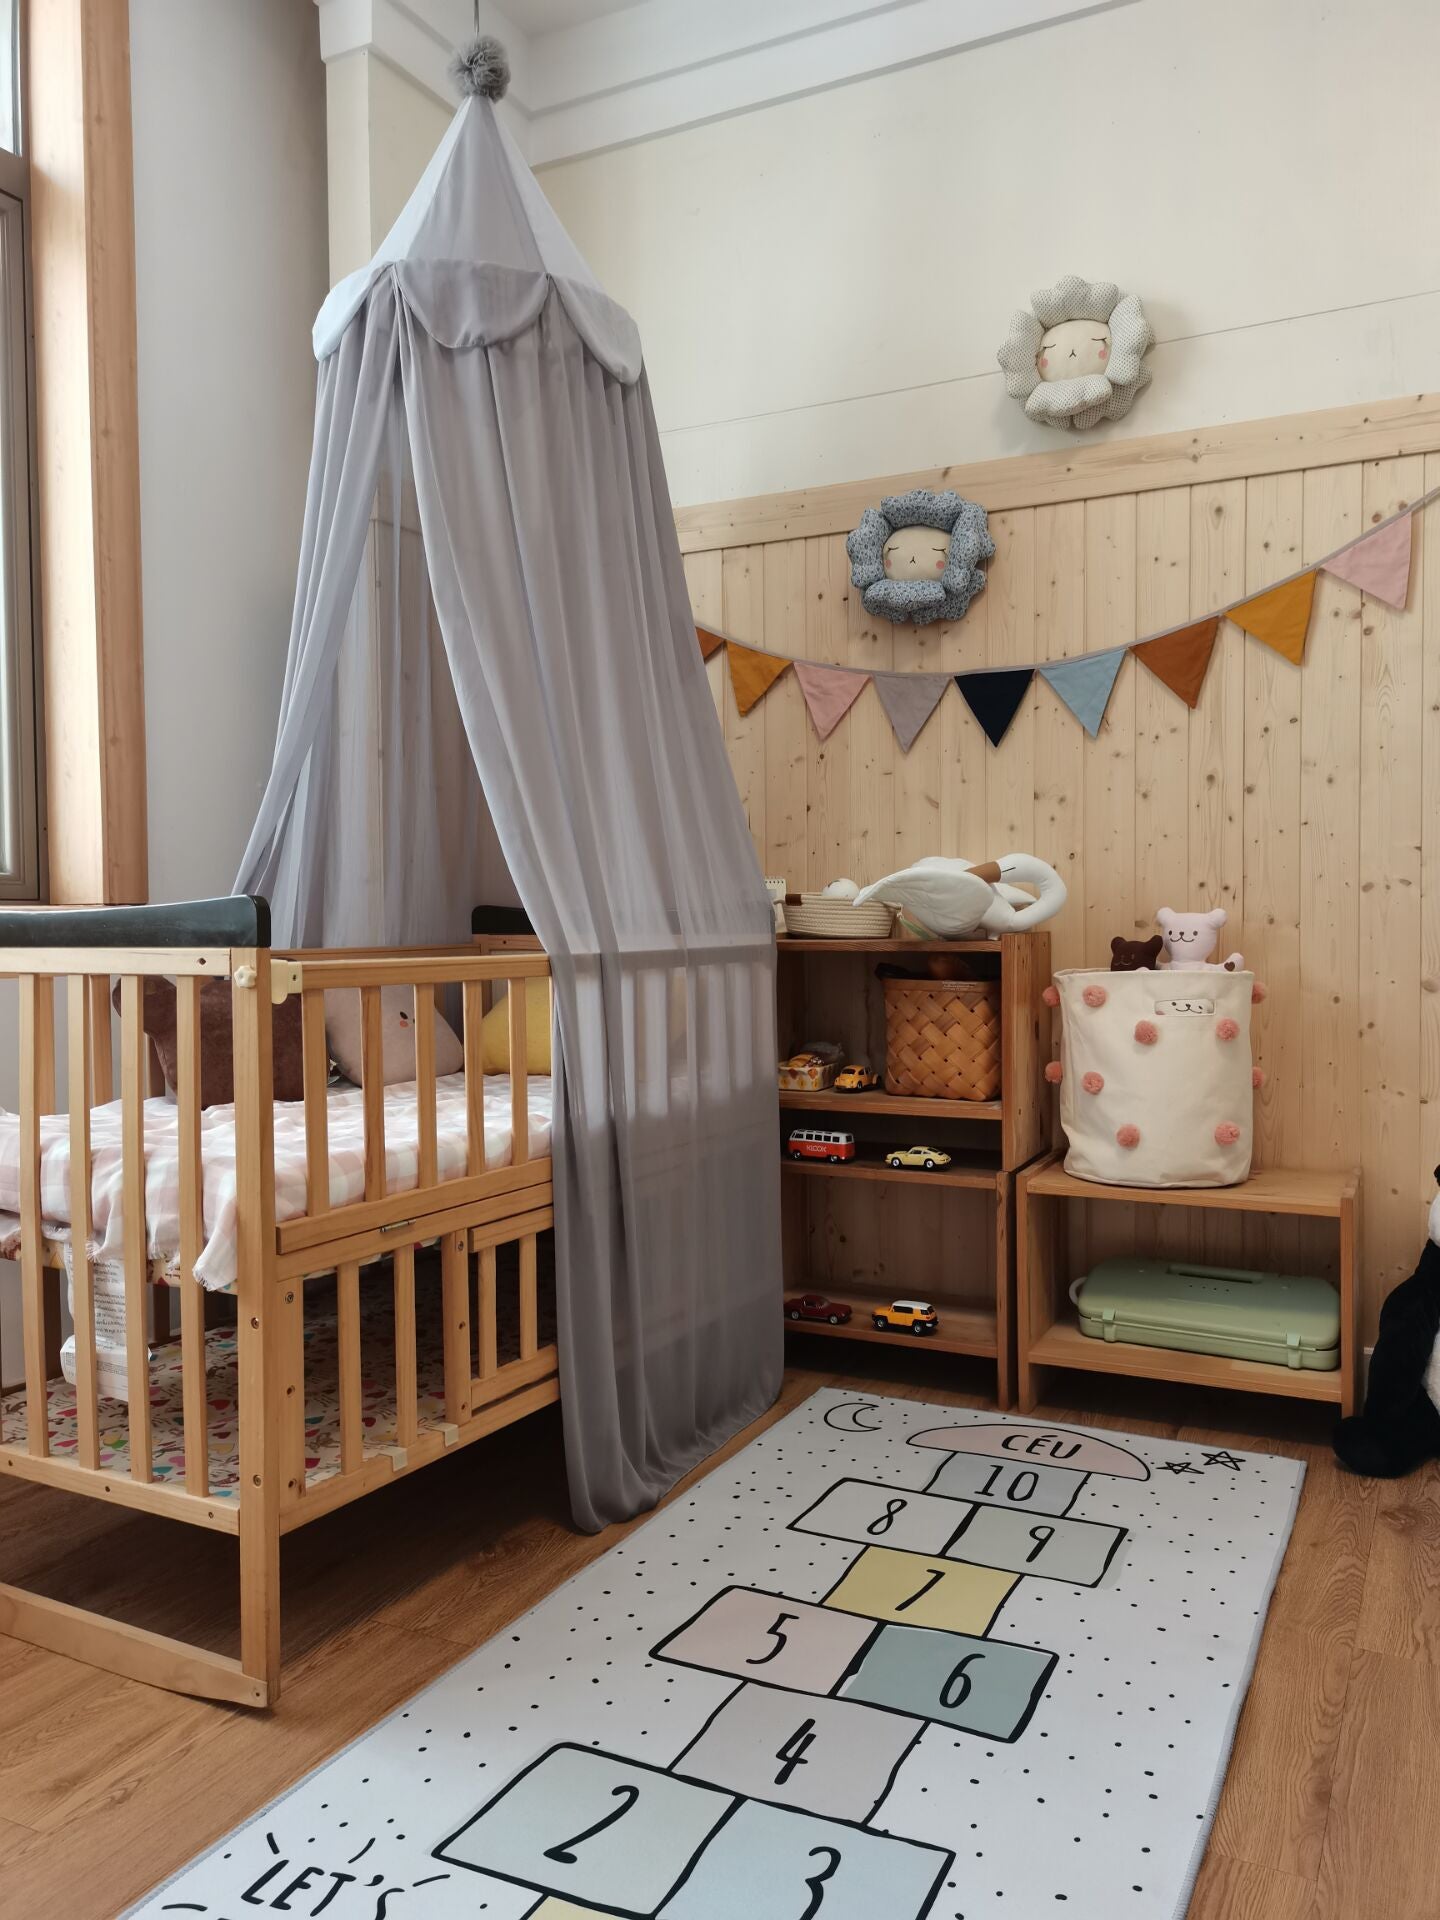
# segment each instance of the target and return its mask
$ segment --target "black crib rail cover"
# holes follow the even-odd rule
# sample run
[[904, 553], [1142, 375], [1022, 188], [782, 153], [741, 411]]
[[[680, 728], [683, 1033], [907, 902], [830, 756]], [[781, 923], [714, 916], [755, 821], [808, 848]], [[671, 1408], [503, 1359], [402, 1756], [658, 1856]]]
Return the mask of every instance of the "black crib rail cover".
[[207, 946], [268, 948], [271, 944], [270, 906], [264, 897], [244, 895], [145, 905], [16, 909], [0, 911], [0, 948], [173, 947]]

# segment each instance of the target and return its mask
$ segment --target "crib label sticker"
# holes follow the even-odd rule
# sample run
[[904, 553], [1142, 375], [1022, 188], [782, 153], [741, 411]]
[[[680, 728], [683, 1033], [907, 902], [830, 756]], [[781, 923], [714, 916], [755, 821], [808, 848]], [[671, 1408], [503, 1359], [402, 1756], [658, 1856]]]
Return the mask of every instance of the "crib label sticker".
[[853, 1674], [841, 1685], [841, 1697], [924, 1718], [1006, 1743], [1017, 1740], [1031, 1718], [1058, 1657], [1053, 1652], [993, 1639], [889, 1625], [882, 1627]]
[[664, 1920], [808, 1920], [919, 1920], [931, 1911], [933, 1899], [954, 1857], [946, 1850], [747, 1800], [717, 1833], [665, 1910]]
[[963, 1564], [868, 1546], [826, 1597], [824, 1605], [877, 1620], [932, 1627], [983, 1636], [1016, 1583], [1018, 1574], [984, 1565]]
[[768, 1592], [736, 1587], [718, 1593], [699, 1614], [653, 1648], [652, 1657], [805, 1693], [829, 1694], [849, 1670], [875, 1629], [873, 1621]]
[[865, 1544], [877, 1543], [894, 1550], [926, 1554], [941, 1554], [967, 1515], [967, 1507], [933, 1495], [847, 1478], [830, 1489], [816, 1504], [791, 1523], [794, 1530]]
[[866, 1821], [884, 1796], [898, 1766], [924, 1727], [920, 1720], [861, 1705], [746, 1684], [731, 1695], [674, 1764], [676, 1774], [758, 1799], [857, 1821]]
[[648, 1920], [668, 1897], [735, 1802], [730, 1794], [683, 1780], [645, 1764], [570, 1745], [555, 1746], [519, 1774], [435, 1852], [439, 1860], [508, 1881], [602, 1905], [607, 1911]]
[[991, 1568], [1006, 1568], [1016, 1573], [1094, 1587], [1103, 1578], [1126, 1536], [1126, 1528], [1058, 1517], [1048, 1518], [997, 1507], [975, 1506], [946, 1550], [947, 1556]]
[[975, 1454], [957, 1453], [944, 1457], [927, 1490], [932, 1494], [974, 1503], [1007, 1506], [1053, 1515], [1065, 1515], [1088, 1479], [1086, 1474], [1037, 1462], [1002, 1460]]

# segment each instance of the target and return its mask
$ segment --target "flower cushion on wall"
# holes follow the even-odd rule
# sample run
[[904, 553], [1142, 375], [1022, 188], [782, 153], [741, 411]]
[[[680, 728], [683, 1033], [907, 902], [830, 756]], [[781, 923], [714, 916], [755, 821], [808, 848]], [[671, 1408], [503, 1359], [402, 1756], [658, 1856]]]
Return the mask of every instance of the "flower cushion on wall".
[[1155, 1187], [1218, 1187], [1244, 1181], [1251, 1168], [1254, 1094], [1250, 1034], [1252, 975], [1247, 972], [1065, 970], [1055, 977], [1062, 1017], [1061, 1119], [1068, 1141], [1065, 1169], [1080, 1178], [1108, 1184]]

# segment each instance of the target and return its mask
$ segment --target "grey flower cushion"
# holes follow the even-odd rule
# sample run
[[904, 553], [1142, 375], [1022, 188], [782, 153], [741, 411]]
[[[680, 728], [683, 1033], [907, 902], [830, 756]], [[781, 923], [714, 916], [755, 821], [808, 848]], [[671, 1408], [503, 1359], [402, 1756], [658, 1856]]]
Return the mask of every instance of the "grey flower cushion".
[[[923, 625], [938, 620], [958, 620], [986, 582], [981, 563], [995, 555], [985, 509], [951, 491], [937, 493], [918, 489], [883, 499], [879, 509], [867, 508], [845, 544], [852, 563], [852, 585], [861, 590], [866, 611], [897, 623]], [[943, 555], [933, 541], [924, 542], [925, 554], [912, 556], [894, 537], [909, 528], [929, 529], [949, 537]], [[935, 565], [938, 577], [916, 577], [931, 565]]]

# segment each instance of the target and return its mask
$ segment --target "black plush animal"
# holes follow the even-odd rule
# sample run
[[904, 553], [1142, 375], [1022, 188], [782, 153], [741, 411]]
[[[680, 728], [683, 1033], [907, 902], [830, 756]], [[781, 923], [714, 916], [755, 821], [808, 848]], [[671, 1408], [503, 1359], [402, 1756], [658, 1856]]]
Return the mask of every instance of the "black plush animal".
[[1440, 1454], [1440, 1223], [1440, 1198], [1438, 1194], [1430, 1209], [1428, 1239], [1414, 1273], [1391, 1292], [1381, 1309], [1378, 1338], [1372, 1356], [1363, 1413], [1339, 1421], [1332, 1445], [1341, 1464], [1356, 1473], [1373, 1477], [1399, 1478]]
[[1163, 937], [1158, 934], [1145, 941], [1132, 941], [1116, 935], [1112, 940], [1111, 971], [1154, 970], [1163, 945]]

